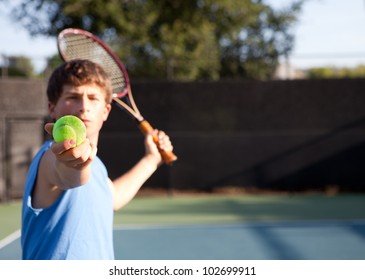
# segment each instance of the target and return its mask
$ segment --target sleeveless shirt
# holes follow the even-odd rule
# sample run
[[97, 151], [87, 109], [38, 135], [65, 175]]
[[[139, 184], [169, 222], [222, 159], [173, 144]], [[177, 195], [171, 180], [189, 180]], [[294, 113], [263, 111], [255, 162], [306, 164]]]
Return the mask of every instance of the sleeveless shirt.
[[97, 156], [91, 165], [92, 172], [89, 181], [84, 185], [64, 191], [56, 201], [49, 207], [41, 209], [36, 209], [32, 207], [32, 193], [35, 183], [38, 169], [40, 161], [44, 153], [50, 148], [52, 141], [48, 141], [41, 148], [33, 160], [29, 169], [24, 192], [22, 212], [22, 224], [21, 233], [22, 259], [76, 259], [80, 260], [97, 259], [114, 259], [113, 238], [113, 222], [112, 195], [107, 180], [108, 176], [106, 168], [100, 159]]

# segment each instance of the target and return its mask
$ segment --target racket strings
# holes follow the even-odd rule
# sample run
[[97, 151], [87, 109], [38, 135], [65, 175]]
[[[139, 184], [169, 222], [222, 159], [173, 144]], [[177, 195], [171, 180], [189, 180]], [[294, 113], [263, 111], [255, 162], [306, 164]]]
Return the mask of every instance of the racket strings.
[[114, 94], [115, 93], [126, 93], [127, 89], [126, 86], [126, 82], [124, 76], [122, 72], [118, 66], [115, 61], [104, 48], [101, 48], [99, 44], [93, 40], [81, 34], [68, 34], [68, 36], [62, 37], [62, 40], [59, 45], [62, 53], [66, 61], [76, 59], [85, 59], [90, 60], [100, 65], [104, 68], [108, 75], [111, 81]]
[[131, 93], [129, 82], [120, 65], [116, 62], [117, 58], [111, 55], [109, 51], [102, 47], [100, 42], [89, 36], [78, 32], [65, 32], [60, 35], [58, 44], [60, 53], [65, 61], [76, 59], [87, 59], [102, 66], [107, 73], [111, 81], [113, 92], [113, 99], [118, 105], [122, 107], [137, 120], [142, 121], [143, 118], [138, 109]]

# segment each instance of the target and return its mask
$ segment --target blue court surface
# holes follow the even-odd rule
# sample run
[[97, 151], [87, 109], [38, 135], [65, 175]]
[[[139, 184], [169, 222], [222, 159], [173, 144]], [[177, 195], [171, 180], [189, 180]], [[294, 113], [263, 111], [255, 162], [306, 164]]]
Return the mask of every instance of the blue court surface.
[[[239, 224], [189, 225], [153, 225], [149, 226], [127, 225], [115, 227], [114, 234], [116, 259], [143, 260], [223, 260], [231, 259], [240, 260], [365, 260], [365, 220], [333, 220], [325, 221], [251, 222]], [[0, 242], [0, 259], [16, 260], [21, 258], [21, 252], [19, 238], [20, 233], [18, 231]]]

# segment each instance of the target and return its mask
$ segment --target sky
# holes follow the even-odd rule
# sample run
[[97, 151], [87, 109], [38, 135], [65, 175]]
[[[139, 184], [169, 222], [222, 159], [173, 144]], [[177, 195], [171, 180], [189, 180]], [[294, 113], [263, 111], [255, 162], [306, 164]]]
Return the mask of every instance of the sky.
[[[336, 67], [353, 67], [360, 64], [365, 64], [365, 0], [307, 0], [300, 14], [298, 22], [294, 27], [295, 43], [293, 51], [289, 59], [289, 64], [293, 67], [300, 69], [307, 69], [313, 67], [331, 66]], [[4, 8], [0, 7], [0, 63], [1, 65], [3, 55], [7, 56], [16, 55], [23, 55], [31, 58], [37, 70], [43, 69], [47, 58], [57, 53], [56, 38], [38, 37], [32, 38], [24, 28], [12, 22]], [[289, 0], [268, 0], [266, 1], [274, 7], [279, 8], [293, 1]]]

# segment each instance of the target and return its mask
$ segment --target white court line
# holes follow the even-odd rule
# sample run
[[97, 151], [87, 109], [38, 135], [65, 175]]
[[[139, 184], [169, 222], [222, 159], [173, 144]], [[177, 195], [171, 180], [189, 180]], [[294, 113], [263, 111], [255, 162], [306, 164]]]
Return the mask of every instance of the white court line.
[[20, 238], [21, 234], [21, 232], [22, 231], [18, 230], [16, 231], [4, 238], [5, 239], [0, 240], [0, 250], [4, 248], [4, 247], [8, 245], [17, 239]]

